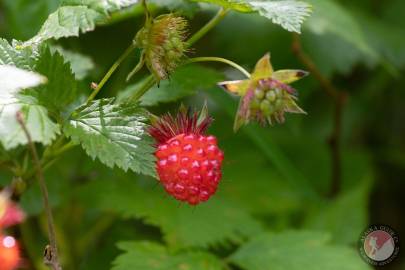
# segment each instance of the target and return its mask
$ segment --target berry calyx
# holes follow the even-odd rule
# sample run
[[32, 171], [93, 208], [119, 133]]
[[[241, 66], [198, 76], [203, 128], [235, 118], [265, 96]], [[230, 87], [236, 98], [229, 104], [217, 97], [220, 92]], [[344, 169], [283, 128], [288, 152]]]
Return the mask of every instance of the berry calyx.
[[263, 125], [267, 123], [271, 125], [276, 122], [282, 123], [286, 120], [284, 116], [285, 112], [292, 113], [306, 114], [296, 103], [297, 99], [297, 91], [288, 84], [292, 83], [304, 77], [309, 74], [301, 70], [282, 70], [274, 71], [270, 61], [270, 55], [266, 53], [257, 63], [249, 79], [245, 80], [219, 82], [219, 86], [230, 92], [241, 96], [238, 110], [235, 118], [234, 127], [234, 131], [238, 130], [241, 126], [248, 123], [252, 120], [257, 121]]
[[152, 136], [157, 140], [157, 149], [155, 153], [157, 160], [156, 168], [159, 178], [167, 193], [168, 193], [178, 200], [186, 202], [192, 205], [195, 205], [208, 200], [216, 191], [222, 176], [221, 167], [224, 156], [217, 144], [217, 140], [214, 136], [203, 134], [213, 119], [207, 116], [199, 117], [196, 113], [192, 115], [182, 110], [175, 118], [169, 114], [162, 117], [153, 124], [149, 131]]
[[9, 236], [4, 236], [0, 235], [0, 270], [12, 270], [17, 268], [20, 262], [20, 251], [17, 242], [13, 237]]

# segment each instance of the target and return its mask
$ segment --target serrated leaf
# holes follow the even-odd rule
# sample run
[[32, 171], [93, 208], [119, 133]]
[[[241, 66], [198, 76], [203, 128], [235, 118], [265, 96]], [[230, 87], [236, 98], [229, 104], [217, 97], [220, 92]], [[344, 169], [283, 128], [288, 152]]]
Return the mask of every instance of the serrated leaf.
[[148, 224], [160, 227], [163, 233], [165, 241], [171, 246], [176, 248], [187, 247], [204, 247], [227, 243], [241, 243], [244, 239], [262, 232], [262, 226], [245, 211], [236, 205], [216, 197], [205, 203], [194, 207], [182, 204], [166, 195], [161, 187], [151, 186], [142, 188], [131, 178], [127, 176], [119, 176], [115, 172], [113, 182], [109, 179], [99, 179], [82, 187], [78, 195], [89, 207], [116, 212], [128, 218], [141, 218]]
[[162, 245], [150, 242], [122, 242], [117, 245], [120, 249], [125, 251], [125, 253], [117, 257], [113, 264], [112, 270], [126, 270], [131, 269], [154, 270], [219, 270], [223, 269], [221, 261], [209, 253], [200, 251], [186, 252], [171, 254]]
[[22, 128], [16, 118], [16, 114], [19, 110], [22, 113], [24, 122], [31, 136], [32, 141], [36, 142], [40, 142], [46, 145], [52, 142], [53, 140], [59, 132], [59, 126], [52, 121], [48, 116], [47, 110], [42, 106], [36, 105], [32, 97], [8, 95], [7, 97], [2, 95], [0, 99], [0, 140], [4, 148], [7, 150], [11, 149], [19, 145], [23, 145], [27, 143], [27, 138]]
[[125, 171], [129, 169], [135, 172], [153, 176], [155, 175], [154, 149], [151, 145], [151, 141], [146, 133], [146, 112], [135, 104], [114, 104], [114, 99], [101, 99], [79, 107], [70, 117], [64, 131], [73, 141], [80, 144], [93, 159], [97, 158], [103, 163], [110, 167], [117, 166]]
[[[50, 143], [56, 136], [59, 132], [59, 126], [52, 121], [48, 116], [48, 112], [46, 108], [38, 104], [38, 101], [33, 97], [19, 94], [18, 90], [28, 87], [31, 87], [45, 81], [43, 77], [39, 77], [32, 72], [19, 70], [19, 78], [12, 82], [6, 83], [5, 80], [9, 80], [13, 78], [7, 78], [5, 74], [1, 75], [0, 83], [3, 87], [0, 86], [0, 140], [6, 150], [8, 150], [27, 143], [27, 138], [16, 118], [16, 113], [21, 110], [23, 119], [34, 142], [40, 142], [46, 145]], [[20, 44], [15, 40], [11, 46], [5, 39], [0, 39], [0, 63], [14, 66], [14, 74], [18, 68], [30, 70], [34, 69], [36, 61], [38, 55], [37, 51], [31, 48], [23, 48], [19, 47]], [[27, 75], [31, 78], [26, 77]]]
[[[195, 94], [199, 90], [206, 90], [215, 87], [217, 82], [223, 79], [223, 75], [216, 71], [215, 70], [198, 65], [188, 65], [179, 68], [173, 73], [169, 80], [161, 81], [159, 86], [154, 86], [140, 99], [143, 106], [153, 106], [161, 103], [172, 102], [184, 97]], [[142, 85], [142, 80], [141, 82], [128, 87], [120, 94], [119, 99], [124, 100], [139, 89], [139, 86]], [[198, 73], [198, 77], [194, 75]]]
[[61, 2], [61, 6], [47, 18], [37, 35], [25, 43], [26, 46], [39, 43], [51, 38], [58, 39], [63, 37], [78, 36], [79, 34], [94, 30], [97, 23], [101, 23], [107, 20], [109, 13], [119, 10], [119, 9], [133, 4], [139, 2], [136, 0], [66, 0]]
[[273, 23], [278, 24], [288, 31], [300, 33], [301, 26], [305, 19], [305, 18], [309, 16], [311, 12], [311, 5], [303, 1], [289, 0], [255, 0], [257, 1], [249, 0], [195, 0], [195, 1], [212, 3], [241, 12], [257, 12], [261, 15], [271, 20]]
[[80, 53], [65, 49], [59, 46], [52, 46], [50, 51], [54, 52], [56, 51], [61, 54], [66, 61], [70, 63], [71, 70], [72, 70], [75, 75], [76, 79], [80, 80], [86, 77], [89, 73], [95, 66], [95, 65], [92, 59], [88, 56]]
[[19, 90], [26, 88], [33, 87], [46, 82], [46, 78], [39, 74], [21, 69], [14, 66], [6, 65], [0, 65], [0, 97], [4, 98], [4, 95], [8, 96], [15, 93]]
[[276, 234], [270, 233], [261, 235], [244, 245], [234, 254], [230, 257], [230, 261], [243, 269], [250, 270], [261, 270], [265, 269], [278, 270], [299, 270], [303, 269], [320, 270], [328, 269], [329, 270], [360, 270], [371, 269], [360, 257], [354, 249], [343, 246], [329, 245], [329, 236], [319, 232], [293, 231], [289, 231]]
[[57, 52], [51, 53], [49, 49], [44, 49], [38, 62], [35, 70], [40, 73], [45, 75], [48, 79], [48, 83], [35, 89], [28, 90], [26, 93], [36, 97], [41, 105], [43, 105], [56, 115], [60, 114], [62, 112], [79, 97], [79, 89], [78, 84], [73, 74], [69, 63], [65, 63], [65, 59]]
[[311, 7], [308, 3], [301, 1], [290, 0], [274, 1], [265, 1], [248, 1], [248, 3], [252, 8], [254, 10], [259, 12], [259, 14], [273, 21], [273, 23], [281, 25], [283, 28], [291, 32], [301, 33], [301, 26], [304, 22], [305, 18], [309, 16], [311, 12]]
[[16, 66], [23, 69], [30, 70], [34, 68], [38, 55], [37, 51], [31, 48], [26, 47], [26, 48], [19, 47], [20, 44], [16, 41], [13, 41], [11, 45], [7, 40], [0, 38], [0, 65], [11, 65]]

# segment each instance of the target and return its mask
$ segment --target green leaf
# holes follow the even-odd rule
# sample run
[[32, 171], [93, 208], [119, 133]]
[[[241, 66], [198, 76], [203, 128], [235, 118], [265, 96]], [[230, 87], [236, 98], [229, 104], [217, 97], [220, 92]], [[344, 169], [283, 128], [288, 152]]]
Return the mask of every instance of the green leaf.
[[36, 97], [41, 105], [43, 105], [56, 115], [57, 115], [67, 109], [67, 106], [76, 101], [79, 95], [79, 89], [78, 84], [73, 74], [69, 63], [65, 63], [65, 59], [57, 52], [52, 53], [48, 48], [44, 49], [38, 62], [35, 70], [40, 73], [48, 77], [48, 84], [25, 92]]
[[291, 32], [295, 32], [300, 33], [302, 23], [304, 22], [305, 18], [309, 16], [311, 12], [311, 6], [307, 3], [302, 1], [288, 0], [284, 0], [282, 1], [250, 1], [248, 2], [252, 9], [259, 12], [259, 14], [267, 18], [272, 20], [273, 23], [281, 25], [282, 27]]
[[92, 59], [88, 56], [80, 53], [65, 49], [63, 47], [57, 46], [52, 46], [50, 50], [54, 53], [56, 51], [63, 56], [64, 59], [68, 62], [69, 62], [72, 70], [75, 75], [76, 79], [80, 80], [86, 77], [92, 69], [94, 69], [95, 65]]
[[171, 246], [176, 248], [187, 247], [204, 247], [232, 242], [233, 243], [240, 243], [246, 238], [257, 234], [262, 231], [261, 225], [246, 212], [236, 205], [214, 196], [211, 200], [195, 207], [180, 203], [174, 199], [166, 195], [161, 187], [157, 187], [152, 185], [141, 188], [130, 175], [120, 176], [114, 173], [114, 179], [109, 179], [112, 177], [105, 176], [106, 179], [98, 179], [81, 188], [79, 193], [80, 199], [85, 201], [88, 207], [111, 211], [122, 214], [124, 217], [141, 218], [148, 224], [160, 227], [163, 233], [165, 241]]
[[145, 123], [146, 119], [146, 112], [135, 104], [114, 104], [114, 99], [101, 99], [82, 106], [75, 111], [71, 116], [64, 130], [65, 134], [70, 137], [75, 142], [80, 144], [93, 159], [97, 158], [103, 163], [110, 167], [117, 166], [125, 171], [129, 169], [135, 172], [153, 176], [155, 175], [154, 149], [151, 145], [151, 140], [147, 135], [145, 130], [147, 126]]
[[36, 142], [40, 142], [45, 145], [50, 144], [59, 132], [59, 126], [53, 122], [51, 120], [48, 116], [47, 110], [43, 106], [37, 105], [35, 100], [31, 97], [20, 95], [16, 97], [10, 95], [6, 97], [1, 94], [0, 103], [0, 140], [6, 150], [11, 149], [19, 145], [23, 145], [27, 143], [27, 138], [16, 118], [16, 114], [19, 110], [22, 113], [24, 122], [31, 136], [32, 141]]
[[46, 145], [50, 143], [56, 136], [59, 132], [59, 126], [53, 122], [48, 116], [48, 112], [46, 108], [38, 104], [38, 100], [32, 96], [19, 94], [17, 91], [23, 88], [32, 87], [44, 81], [44, 78], [27, 71], [19, 70], [17, 68], [33, 70], [35, 66], [35, 61], [38, 56], [37, 51], [30, 48], [21, 48], [15, 40], [11, 46], [5, 39], [0, 39], [0, 64], [5, 65], [16, 66], [13, 71], [15, 77], [17, 72], [20, 74], [18, 80], [9, 81], [14, 77], [9, 77], [4, 74], [0, 74], [1, 79], [0, 83], [3, 87], [0, 88], [0, 140], [6, 150], [11, 149], [19, 145], [23, 145], [27, 143], [27, 138], [16, 118], [16, 114], [18, 111], [22, 112], [23, 119], [34, 142], [40, 142]]
[[64, 37], [77, 36], [81, 33], [88, 32], [94, 30], [97, 23], [105, 22], [108, 18], [109, 13], [113, 12], [138, 2], [137, 0], [101, 0], [97, 1], [93, 0], [67, 0], [62, 1], [61, 6], [47, 18], [37, 35], [25, 43], [25, 45], [30, 45], [43, 42], [48, 39], [58, 39]]
[[16, 66], [20, 68], [28, 70], [32, 70], [38, 57], [38, 52], [29, 47], [22, 48], [18, 41], [13, 41], [11, 45], [7, 40], [0, 38], [0, 65], [11, 65]]
[[[176, 71], [170, 78], [170, 80], [161, 81], [159, 87], [157, 86], [152, 87], [141, 99], [141, 104], [145, 106], [153, 106], [162, 103], [175, 101], [186, 96], [195, 94], [199, 90], [206, 90], [215, 87], [217, 82], [222, 80], [223, 78], [222, 74], [212, 69], [197, 65], [188, 65], [178, 68]], [[124, 100], [139, 89], [139, 86], [142, 85], [142, 80], [141, 82], [131, 86], [124, 90], [119, 97], [120, 100]], [[198, 77], [194, 75], [198, 73]]]
[[[344, 244], [355, 244], [358, 240], [359, 233], [368, 225], [368, 202], [372, 179], [368, 171], [366, 175], [362, 177], [361, 182], [356, 184], [352, 179], [344, 180], [350, 183], [350, 189], [343, 193], [333, 201], [328, 201], [318, 205], [315, 210], [306, 217], [305, 227], [312, 230], [319, 230], [326, 231], [330, 233], [334, 242]], [[355, 169], [350, 170], [344, 167], [345, 171], [350, 171], [351, 175], [356, 174]], [[361, 162], [355, 162], [356, 166], [360, 166]], [[347, 161], [347, 156], [345, 156]]]
[[314, 12], [305, 25], [310, 31], [318, 35], [323, 35], [329, 33], [333, 34], [348, 42], [364, 53], [369, 57], [376, 58], [377, 56], [376, 52], [368, 45], [363, 32], [359, 24], [353, 16], [342, 6], [335, 1], [331, 0], [306, 0], [314, 6]]
[[194, 0], [192, 1], [201, 2], [205, 2], [214, 4], [219, 5], [225, 8], [232, 9], [241, 12], [252, 12], [252, 11], [248, 4], [244, 3], [248, 1], [226, 0]]
[[360, 257], [355, 250], [344, 246], [334, 246], [329, 244], [329, 235], [320, 232], [290, 231], [275, 234], [269, 233], [261, 235], [241, 247], [236, 253], [231, 256], [230, 261], [243, 269], [252, 270], [299, 270], [303, 269], [320, 270], [328, 269], [329, 270], [361, 270], [370, 268]]
[[207, 2], [212, 3], [241, 12], [258, 12], [260, 15], [269, 19], [274, 23], [280, 25], [288, 31], [300, 33], [301, 26], [305, 19], [305, 18], [309, 16], [311, 12], [311, 5], [303, 1], [289, 0], [279, 0], [281, 1], [273, 0], [244, 0], [240, 1], [236, 0], [202, 0], [199, 2]]
[[174, 254], [170, 254], [164, 246], [150, 242], [122, 242], [118, 244], [119, 248], [126, 252], [115, 259], [112, 270], [126, 270], [131, 269], [154, 270], [219, 270], [223, 269], [221, 261], [209, 253], [196, 251], [192, 252], [185, 252]]

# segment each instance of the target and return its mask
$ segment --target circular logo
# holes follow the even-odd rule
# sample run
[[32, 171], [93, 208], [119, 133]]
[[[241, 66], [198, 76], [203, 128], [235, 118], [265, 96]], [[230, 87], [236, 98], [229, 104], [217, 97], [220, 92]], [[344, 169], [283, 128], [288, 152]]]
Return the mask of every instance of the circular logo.
[[375, 266], [382, 266], [387, 264], [391, 262], [398, 256], [399, 252], [399, 238], [396, 232], [390, 227], [386, 225], [373, 225], [363, 231], [359, 241], [359, 249], [361, 257], [368, 263]]

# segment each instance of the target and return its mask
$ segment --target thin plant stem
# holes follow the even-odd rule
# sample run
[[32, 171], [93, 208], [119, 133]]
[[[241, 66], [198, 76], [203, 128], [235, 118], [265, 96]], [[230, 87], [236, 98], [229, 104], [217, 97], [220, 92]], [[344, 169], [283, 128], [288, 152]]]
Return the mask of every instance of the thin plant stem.
[[331, 185], [329, 193], [329, 197], [334, 197], [339, 194], [341, 187], [342, 168], [341, 145], [342, 122], [344, 110], [343, 111], [347, 98], [347, 92], [338, 89], [328, 78], [324, 76], [309, 55], [304, 52], [299, 36], [294, 34], [292, 47], [293, 51], [297, 56], [300, 61], [304, 64], [321, 86], [321, 87], [325, 92], [333, 101], [335, 106], [334, 110], [333, 129], [328, 141], [331, 154], [331, 162], [332, 174]]
[[204, 36], [213, 28], [225, 17], [229, 10], [228, 9], [220, 8], [216, 15], [206, 24], [190, 38], [189, 38], [187, 42], [187, 46], [189, 47], [192, 45]]
[[127, 76], [126, 80], [127, 82], [142, 68], [145, 62], [145, 55], [143, 52], [140, 57], [140, 59], [138, 63], [134, 68]]
[[[52, 165], [52, 163], [53, 165], [60, 155], [76, 146], [76, 144], [71, 141], [70, 141], [54, 151], [50, 153], [48, 152], [51, 150], [45, 150], [46, 153], [47, 151], [47, 155], [43, 155], [42, 160], [41, 158], [40, 162], [42, 168], [42, 171], [44, 172]], [[25, 173], [22, 177], [24, 179], [31, 179], [35, 174], [35, 169], [32, 169]]]
[[[221, 21], [229, 11], [228, 9], [220, 8], [216, 15], [206, 24], [186, 41], [186, 46], [189, 47], [199, 40], [205, 35]], [[131, 102], [139, 100], [156, 82], [153, 75], [149, 75], [144, 81], [142, 85], [138, 91], [129, 99]], [[245, 75], [250, 74], [240, 66], [233, 62], [229, 60], [224, 59], [229, 64], [240, 70], [244, 70], [242, 71]], [[198, 59], [197, 57], [192, 59]], [[223, 60], [219, 62], [224, 62]], [[186, 63], [188, 63], [189, 59]], [[211, 60], [214, 61], [216, 60]]]
[[[184, 62], [183, 65], [199, 62], [218, 62], [226, 64], [233, 67], [242, 73], [248, 78], [250, 78], [250, 73], [245, 69], [236, 63], [230, 60], [224, 58], [216, 57], [197, 57], [195, 58], [191, 58]], [[155, 80], [153, 76], [149, 75], [144, 81], [142, 85], [138, 91], [129, 99], [129, 102], [133, 102], [137, 101], [155, 84]]]
[[137, 92], [136, 92], [129, 98], [129, 102], [134, 102], [139, 100], [156, 82], [155, 79], [153, 75], [149, 75], [144, 81], [142, 85]]
[[147, 7], [147, 5], [146, 0], [142, 0], [142, 5], [144, 9], [145, 16], [145, 20], [146, 24], [150, 22], [150, 20], [151, 16]]
[[87, 101], [87, 103], [91, 102], [96, 96], [115, 71], [126, 58], [131, 54], [133, 50], [137, 47], [135, 43], [132, 43], [124, 52], [114, 63], [107, 72], [102, 79], [96, 86], [96, 87], [89, 97]]
[[48, 192], [44, 178], [41, 164], [35, 146], [33, 142], [30, 134], [26, 126], [21, 112], [17, 112], [16, 116], [17, 120], [21, 126], [24, 133], [27, 139], [29, 148], [32, 154], [33, 162], [36, 167], [36, 171], [38, 180], [43, 198], [45, 212], [47, 216], [48, 232], [48, 236], [50, 244], [49, 248], [47, 247], [45, 251], [44, 261], [46, 265], [50, 266], [54, 270], [62, 270], [59, 260], [57, 246], [55, 229], [51, 207], [49, 201], [49, 197]]
[[250, 78], [250, 73], [245, 69], [236, 63], [230, 60], [224, 58], [216, 57], [194, 57], [196, 58], [191, 58], [184, 62], [184, 64], [187, 64], [199, 62], [220, 62], [228, 65], [233, 67], [242, 73], [248, 78]]

